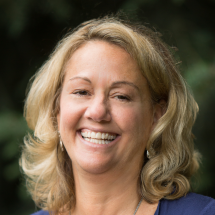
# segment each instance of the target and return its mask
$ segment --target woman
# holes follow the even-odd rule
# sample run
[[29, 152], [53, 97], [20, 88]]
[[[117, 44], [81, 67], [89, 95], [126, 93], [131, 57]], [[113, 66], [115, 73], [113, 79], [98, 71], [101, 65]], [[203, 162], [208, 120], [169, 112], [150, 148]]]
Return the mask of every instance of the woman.
[[210, 198], [188, 192], [190, 188], [190, 178], [198, 168], [198, 153], [194, 151], [193, 138], [191, 131], [198, 110], [198, 106], [189, 92], [185, 82], [181, 76], [169, 50], [156, 33], [143, 26], [132, 25], [116, 18], [104, 18], [83, 23], [72, 33], [68, 35], [60, 42], [52, 55], [36, 75], [27, 98], [25, 108], [25, 116], [29, 127], [34, 131], [34, 135], [26, 137], [20, 164], [27, 179], [27, 186], [37, 206], [43, 209], [35, 214], [39, 215], [56, 214], [72, 215], [77, 214], [105, 214], [144, 215], [215, 214], [215, 201]]

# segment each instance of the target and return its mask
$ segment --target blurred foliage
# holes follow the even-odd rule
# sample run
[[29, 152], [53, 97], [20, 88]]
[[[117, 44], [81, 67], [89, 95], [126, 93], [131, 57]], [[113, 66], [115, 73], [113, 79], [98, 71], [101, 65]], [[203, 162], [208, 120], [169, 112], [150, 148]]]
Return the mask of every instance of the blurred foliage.
[[[9, 111], [4, 111], [0, 112], [0, 165], [1, 169], [0, 176], [0, 194], [1, 192], [0, 199], [0, 213], [5, 215], [10, 214], [28, 214], [33, 210], [34, 206], [27, 193], [24, 185], [24, 181], [21, 181], [18, 160], [20, 156], [21, 145], [23, 138], [27, 131], [27, 126], [22, 114], [11, 110]], [[13, 207], [9, 206], [13, 204]], [[26, 211], [22, 210], [25, 208]]]
[[198, 176], [193, 185], [197, 192], [214, 197], [215, 199], [215, 186], [213, 182], [215, 177], [215, 165], [213, 152], [215, 151], [215, 139], [214, 135], [215, 127], [215, 115], [214, 111], [215, 103], [215, 21], [214, 16], [215, 0], [209, 0], [121, 0], [72, 0], [74, 1], [66, 0], [0, 0], [0, 29], [1, 47], [0, 51], [1, 59], [0, 100], [0, 164], [1, 168], [0, 177], [0, 214], [9, 215], [27, 215], [34, 211], [35, 207], [25, 189], [25, 183], [21, 176], [18, 165], [23, 137], [27, 131], [27, 125], [22, 115], [26, 88], [31, 77], [48, 57], [56, 44], [63, 35], [83, 21], [119, 11], [125, 11], [129, 19], [136, 19], [148, 26], [152, 27], [163, 34], [164, 39], [172, 48], [177, 47], [178, 51], [176, 54], [178, 61], [183, 61], [180, 64], [182, 74], [190, 86], [200, 107], [200, 112], [193, 131], [196, 137], [196, 144], [198, 149], [203, 155], [202, 165]]

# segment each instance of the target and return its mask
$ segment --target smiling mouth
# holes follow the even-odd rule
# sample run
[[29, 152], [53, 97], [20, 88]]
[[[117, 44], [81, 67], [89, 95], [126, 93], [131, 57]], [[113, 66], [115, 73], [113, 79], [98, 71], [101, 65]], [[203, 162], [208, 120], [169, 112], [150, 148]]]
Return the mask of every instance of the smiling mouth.
[[98, 144], [108, 144], [112, 142], [112, 141], [116, 139], [117, 135], [115, 134], [105, 133], [97, 132], [85, 131], [87, 132], [81, 131], [81, 135], [83, 139], [89, 142], [95, 143]]

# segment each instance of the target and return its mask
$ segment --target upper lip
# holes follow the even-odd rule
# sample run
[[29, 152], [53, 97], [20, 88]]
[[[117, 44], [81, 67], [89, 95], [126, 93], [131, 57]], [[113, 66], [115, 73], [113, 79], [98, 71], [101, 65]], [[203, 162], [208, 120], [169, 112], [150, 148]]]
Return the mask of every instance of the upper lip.
[[93, 132], [108, 133], [112, 134], [119, 135], [119, 134], [110, 130], [106, 129], [96, 128], [83, 127], [79, 129], [78, 130], [80, 131], [84, 129], [85, 129], [89, 130]]

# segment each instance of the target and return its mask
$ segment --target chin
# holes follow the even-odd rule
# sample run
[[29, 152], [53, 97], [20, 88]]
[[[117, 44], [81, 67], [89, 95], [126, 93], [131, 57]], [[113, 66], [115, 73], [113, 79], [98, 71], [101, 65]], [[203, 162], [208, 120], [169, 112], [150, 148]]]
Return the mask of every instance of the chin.
[[82, 171], [92, 174], [101, 174], [106, 172], [112, 168], [114, 166], [113, 159], [102, 158], [99, 156], [95, 157], [95, 155], [94, 154], [94, 158], [89, 158], [85, 157], [84, 161], [83, 159], [78, 161], [77, 160], [77, 164]]

